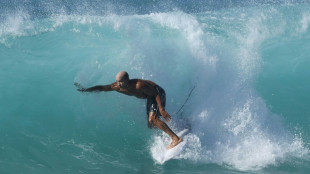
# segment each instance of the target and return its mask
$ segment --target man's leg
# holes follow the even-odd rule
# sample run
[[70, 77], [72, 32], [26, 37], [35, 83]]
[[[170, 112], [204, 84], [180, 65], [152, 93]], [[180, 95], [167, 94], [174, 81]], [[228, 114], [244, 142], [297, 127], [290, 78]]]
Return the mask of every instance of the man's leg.
[[157, 127], [166, 133], [170, 136], [172, 140], [171, 144], [167, 147], [168, 149], [172, 148], [181, 142], [182, 142], [182, 139], [177, 136], [168, 126], [166, 123], [159, 119], [156, 113], [155, 112], [151, 112], [150, 111], [149, 116], [148, 120], [149, 124], [150, 125], [154, 126], [153, 125]]

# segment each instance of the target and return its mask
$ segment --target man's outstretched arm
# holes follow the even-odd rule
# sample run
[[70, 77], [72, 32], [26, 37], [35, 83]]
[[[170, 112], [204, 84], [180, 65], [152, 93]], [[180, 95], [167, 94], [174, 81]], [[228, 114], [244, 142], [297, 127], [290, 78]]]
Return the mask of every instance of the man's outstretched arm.
[[113, 91], [115, 88], [115, 83], [113, 83], [109, 85], [99, 85], [88, 88], [84, 88], [79, 85], [80, 84], [75, 83], [75, 86], [79, 87], [78, 88], [77, 90], [81, 92], [92, 92], [96, 91], [94, 92], [106, 91], [104, 92], [109, 91]]

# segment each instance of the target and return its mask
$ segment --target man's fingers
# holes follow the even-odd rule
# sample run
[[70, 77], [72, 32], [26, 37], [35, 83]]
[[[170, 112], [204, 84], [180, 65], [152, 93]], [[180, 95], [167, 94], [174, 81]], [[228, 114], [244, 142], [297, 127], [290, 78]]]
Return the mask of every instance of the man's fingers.
[[162, 112], [161, 113], [162, 117], [168, 122], [171, 120], [171, 116], [165, 111], [164, 111]]
[[78, 88], [82, 88], [82, 86], [78, 83], [75, 82], [74, 85]]
[[83, 92], [87, 91], [83, 88], [79, 89], [76, 90], [82, 92]]
[[169, 121], [170, 123], [171, 117], [168, 113], [165, 117], [165, 119], [168, 123]]

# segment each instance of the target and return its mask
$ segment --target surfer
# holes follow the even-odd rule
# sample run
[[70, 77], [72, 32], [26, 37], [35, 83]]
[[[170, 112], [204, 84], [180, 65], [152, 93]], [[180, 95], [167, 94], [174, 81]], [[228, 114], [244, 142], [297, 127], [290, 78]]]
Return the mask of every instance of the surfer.
[[148, 126], [150, 129], [155, 126], [160, 129], [166, 133], [170, 136], [172, 140], [171, 144], [166, 149], [170, 149], [174, 147], [183, 140], [175, 134], [168, 126], [165, 122], [158, 118], [161, 116], [168, 122], [171, 120], [171, 116], [165, 111], [166, 98], [164, 89], [159, 86], [155, 83], [149, 80], [135, 79], [129, 79], [128, 73], [124, 71], [120, 71], [116, 76], [116, 82], [108, 85], [101, 85], [95, 86], [88, 88], [82, 88], [79, 84], [75, 83], [76, 86], [79, 87], [78, 91], [82, 92], [86, 92], [115, 91], [131, 96], [135, 96], [135, 97], [143, 99], [147, 99], [147, 104], [146, 108], [148, 117]]

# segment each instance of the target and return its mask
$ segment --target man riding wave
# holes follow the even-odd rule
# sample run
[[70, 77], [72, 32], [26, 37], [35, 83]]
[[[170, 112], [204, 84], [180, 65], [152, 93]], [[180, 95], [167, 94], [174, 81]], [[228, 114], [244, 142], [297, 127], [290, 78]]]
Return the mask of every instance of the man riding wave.
[[160, 129], [166, 133], [170, 136], [172, 140], [171, 144], [166, 149], [170, 149], [174, 147], [183, 140], [175, 134], [168, 126], [168, 125], [158, 117], [161, 116], [168, 122], [171, 120], [171, 116], [165, 111], [166, 97], [165, 90], [155, 83], [149, 80], [135, 79], [129, 79], [128, 73], [124, 71], [120, 71], [116, 76], [116, 82], [108, 85], [101, 85], [95, 86], [88, 88], [79, 88], [78, 91], [82, 92], [105, 91], [105, 92], [110, 91], [116, 91], [127, 95], [132, 96], [143, 99], [147, 99], [146, 109], [148, 117], [148, 127], [151, 128], [156, 127]]

